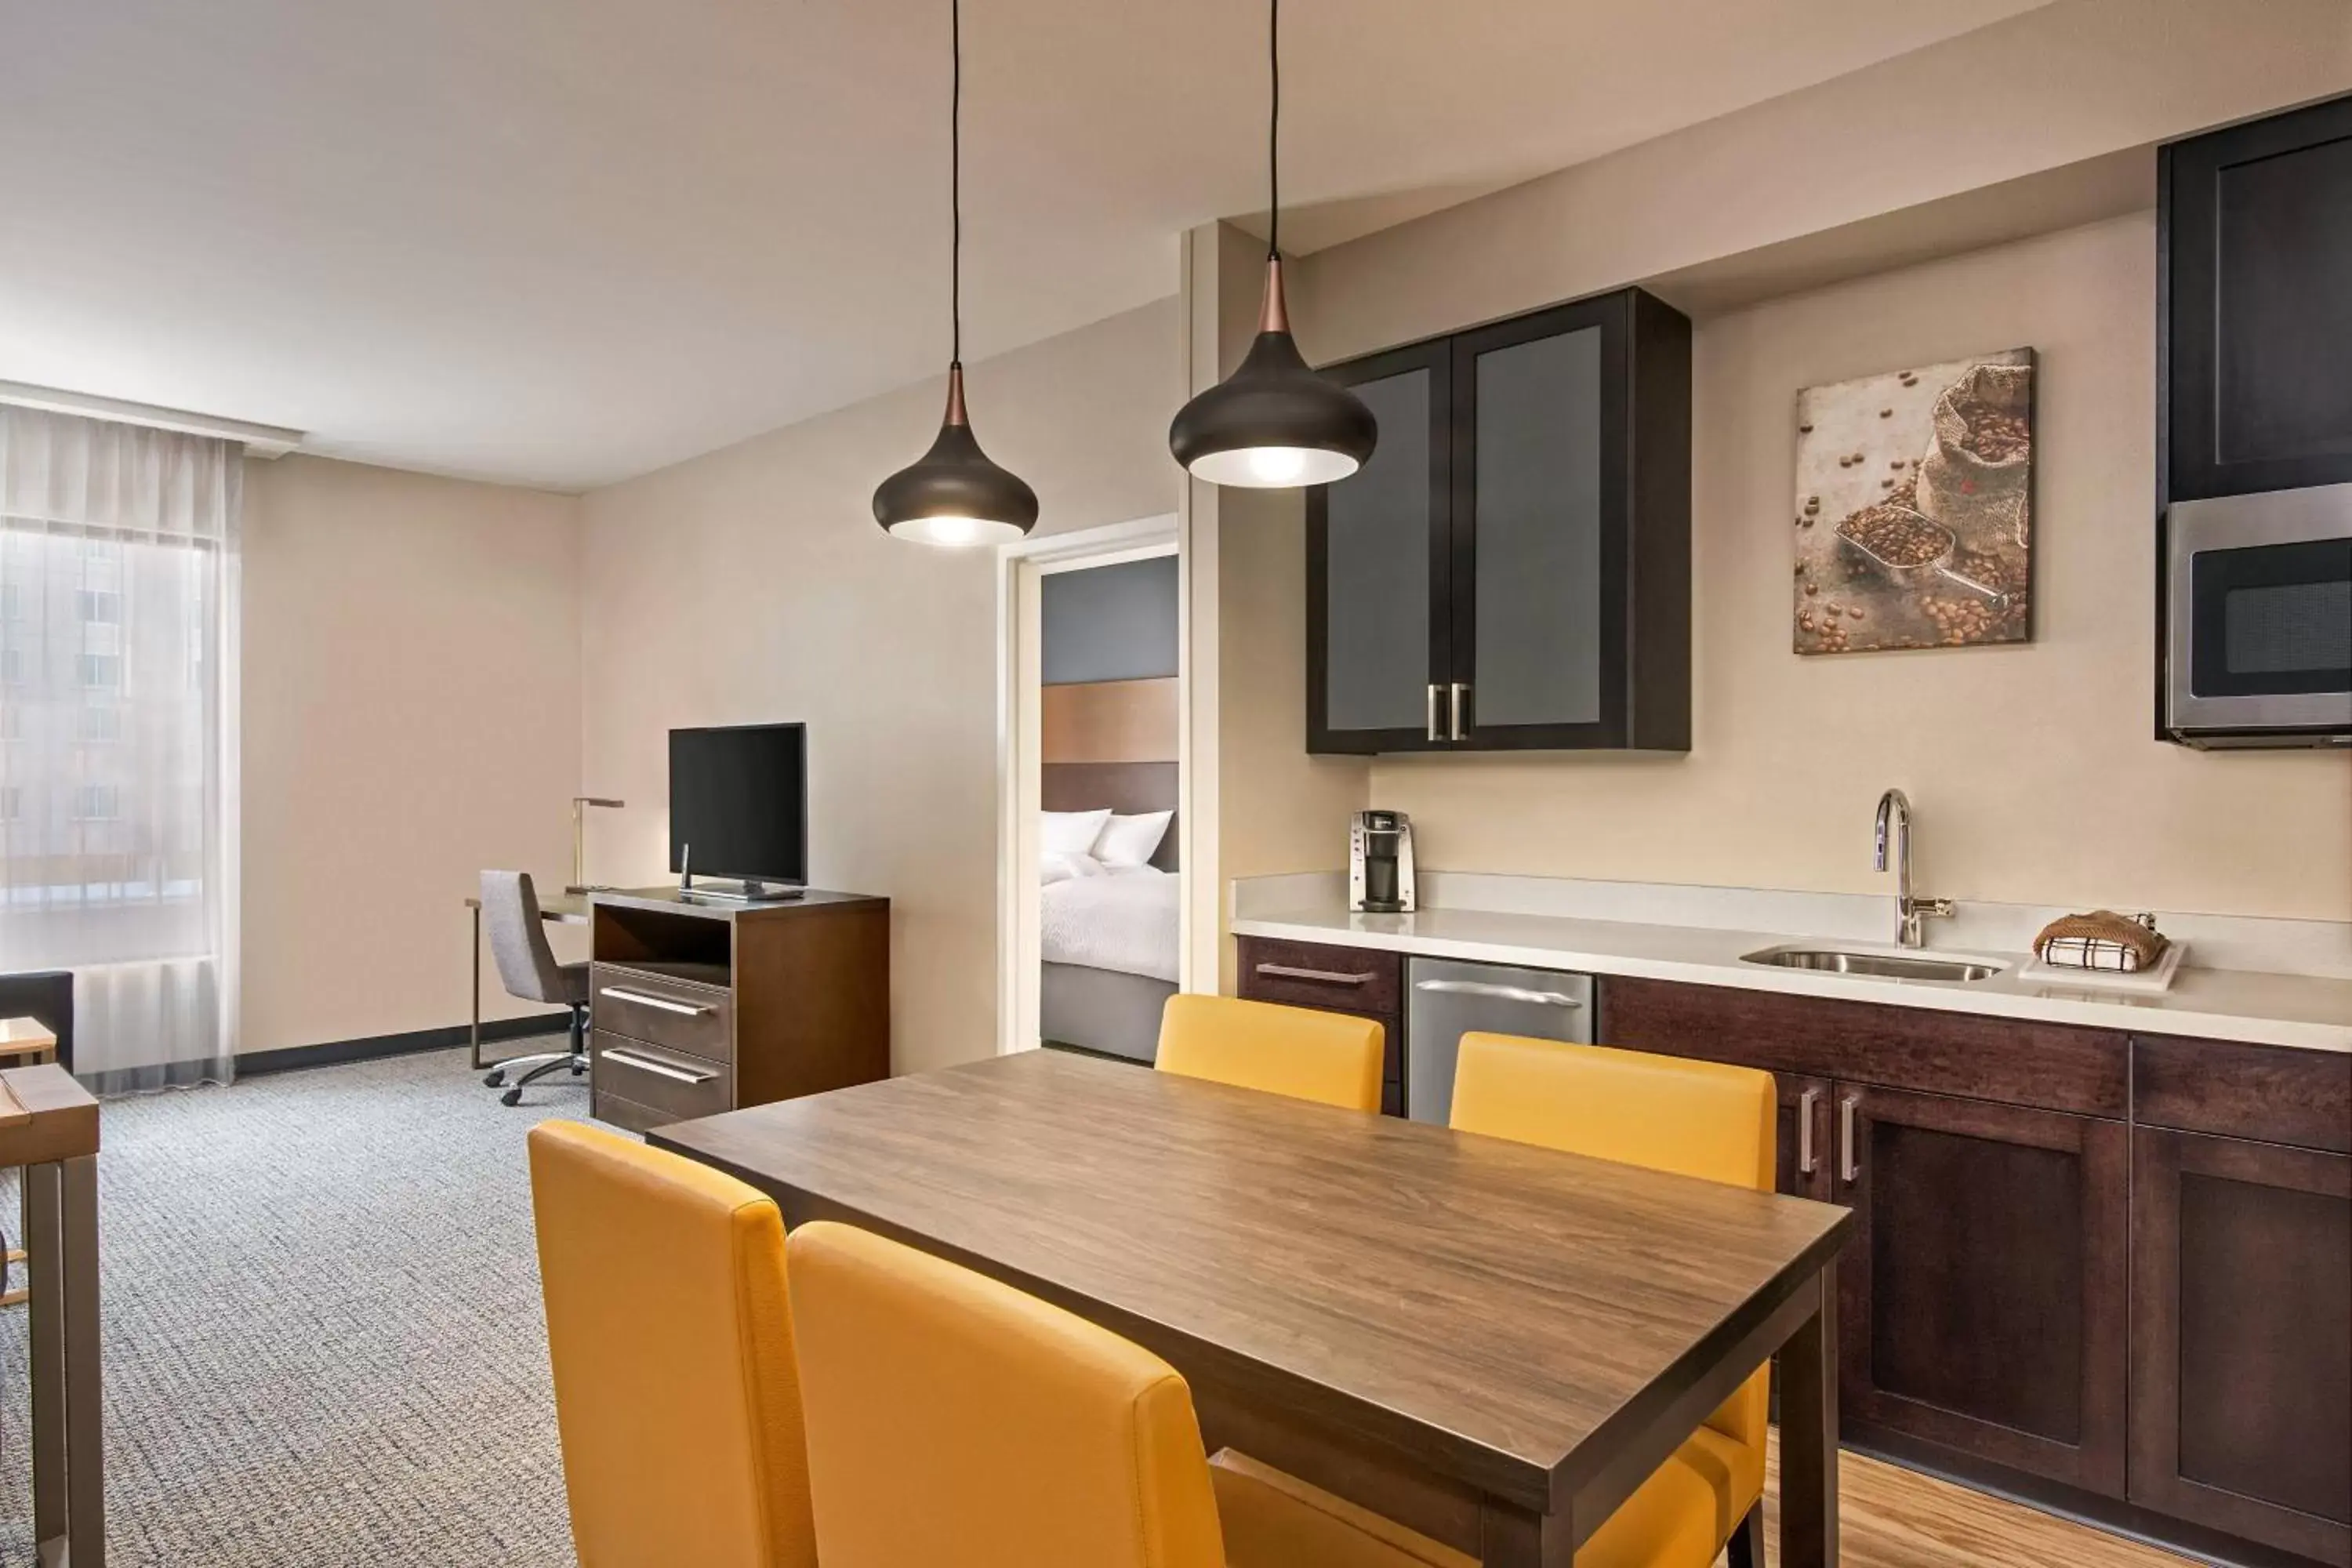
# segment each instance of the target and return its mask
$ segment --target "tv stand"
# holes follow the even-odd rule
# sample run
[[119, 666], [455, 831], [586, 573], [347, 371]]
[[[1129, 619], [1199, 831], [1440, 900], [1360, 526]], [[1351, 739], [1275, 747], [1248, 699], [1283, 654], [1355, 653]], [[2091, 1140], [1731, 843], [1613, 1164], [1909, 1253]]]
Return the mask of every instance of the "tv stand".
[[754, 879], [745, 879], [732, 885], [697, 886], [688, 879], [680, 881], [680, 897], [691, 900], [729, 902], [738, 904], [756, 904], [798, 900], [805, 899], [807, 889], [769, 884]]
[[596, 1118], [634, 1131], [882, 1079], [889, 1073], [889, 900], [871, 896], [805, 889], [763, 889], [775, 902], [684, 888], [594, 894], [591, 901], [591, 1111]]

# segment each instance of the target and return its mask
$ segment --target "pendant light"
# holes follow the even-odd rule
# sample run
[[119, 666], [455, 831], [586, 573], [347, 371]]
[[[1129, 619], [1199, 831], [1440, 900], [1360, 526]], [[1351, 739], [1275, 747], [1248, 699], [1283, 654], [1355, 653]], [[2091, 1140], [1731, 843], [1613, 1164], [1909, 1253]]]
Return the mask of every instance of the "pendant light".
[[944, 418], [936, 440], [920, 459], [887, 478], [873, 494], [876, 521], [894, 536], [939, 546], [959, 547], [1004, 542], [1028, 534], [1038, 516], [1038, 500], [1028, 484], [987, 458], [971, 430], [966, 408], [961, 353], [961, 0], [951, 0], [951, 353]]
[[1289, 331], [1278, 243], [1279, 0], [1269, 0], [1270, 105], [1269, 124], [1269, 233], [1266, 282], [1258, 334], [1242, 363], [1223, 382], [1194, 397], [1178, 413], [1170, 429], [1170, 449], [1196, 479], [1223, 486], [1271, 489], [1295, 488], [1339, 480], [1357, 471], [1376, 447], [1377, 425], [1371, 411], [1352, 392], [1318, 374], [1302, 357]]

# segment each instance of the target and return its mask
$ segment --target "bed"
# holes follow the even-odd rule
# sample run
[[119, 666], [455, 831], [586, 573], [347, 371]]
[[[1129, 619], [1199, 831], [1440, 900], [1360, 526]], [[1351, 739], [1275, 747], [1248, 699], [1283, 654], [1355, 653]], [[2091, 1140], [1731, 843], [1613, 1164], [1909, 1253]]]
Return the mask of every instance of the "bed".
[[[1149, 1064], [1154, 1060], [1161, 1009], [1177, 986], [1179, 948], [1177, 829], [1173, 817], [1149, 865], [1050, 882], [1040, 889], [1040, 1035], [1045, 1042]], [[1177, 802], [1176, 763], [1171, 761], [1099, 763], [1047, 761], [1041, 769], [1041, 804], [1046, 811], [1172, 812]]]

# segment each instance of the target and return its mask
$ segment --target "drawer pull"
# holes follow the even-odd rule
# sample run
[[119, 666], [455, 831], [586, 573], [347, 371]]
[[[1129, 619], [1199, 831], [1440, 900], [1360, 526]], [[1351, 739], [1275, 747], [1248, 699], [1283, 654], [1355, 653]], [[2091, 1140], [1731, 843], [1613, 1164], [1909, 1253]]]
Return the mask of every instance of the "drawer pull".
[[1583, 1005], [1580, 999], [1563, 993], [1475, 981], [1428, 979], [1415, 983], [1415, 989], [1423, 992], [1454, 994], [1571, 1009], [1580, 1008]]
[[1264, 977], [1297, 980], [1313, 983], [1358, 987], [1370, 984], [1378, 977], [1374, 973], [1343, 973], [1264, 963], [1255, 965], [1256, 973]]
[[640, 1055], [625, 1047], [612, 1047], [601, 1053], [601, 1059], [647, 1072], [689, 1085], [701, 1085], [714, 1080], [719, 1076], [716, 1070], [687, 1068], [669, 1062]]
[[1814, 1129], [1815, 1112], [1822, 1092], [1816, 1089], [1807, 1089], [1801, 1092], [1798, 1112], [1799, 1129], [1799, 1148], [1798, 1167], [1800, 1173], [1810, 1175], [1815, 1173], [1817, 1163], [1814, 1144]]
[[604, 997], [639, 1005], [686, 1016], [705, 1016], [712, 1010], [708, 1006], [685, 1003], [619, 987], [608, 986], [601, 989], [599, 994]]
[[1855, 1141], [1855, 1117], [1859, 1097], [1848, 1094], [1839, 1101], [1840, 1176], [1848, 1184], [1857, 1182], [1860, 1173]]

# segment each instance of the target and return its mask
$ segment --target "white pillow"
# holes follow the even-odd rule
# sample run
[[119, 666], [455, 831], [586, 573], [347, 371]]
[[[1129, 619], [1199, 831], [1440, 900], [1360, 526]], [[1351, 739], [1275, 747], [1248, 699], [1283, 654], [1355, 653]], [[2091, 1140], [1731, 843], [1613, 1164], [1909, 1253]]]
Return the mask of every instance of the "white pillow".
[[1172, 810], [1130, 815], [1111, 815], [1093, 847], [1095, 856], [1108, 868], [1142, 867], [1150, 862], [1163, 839], [1172, 819]]
[[1040, 812], [1040, 849], [1045, 855], [1093, 855], [1097, 838], [1113, 814], [1107, 808], [1082, 812]]

